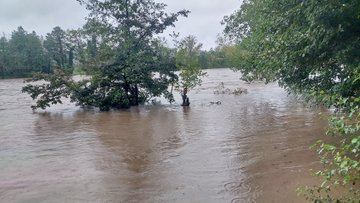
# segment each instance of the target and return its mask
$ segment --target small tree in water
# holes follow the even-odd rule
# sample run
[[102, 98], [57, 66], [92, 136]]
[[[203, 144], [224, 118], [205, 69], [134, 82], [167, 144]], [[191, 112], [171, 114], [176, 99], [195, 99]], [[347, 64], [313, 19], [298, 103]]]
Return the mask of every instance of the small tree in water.
[[202, 80], [200, 79], [207, 74], [202, 71], [200, 67], [199, 58], [202, 46], [202, 44], [197, 42], [196, 37], [190, 35], [179, 41], [179, 42], [175, 40], [177, 46], [176, 65], [180, 73], [180, 79], [177, 83], [176, 88], [180, 90], [182, 97], [182, 106], [189, 106], [190, 104], [189, 98], [187, 95], [188, 91], [192, 89], [196, 86], [201, 84]]

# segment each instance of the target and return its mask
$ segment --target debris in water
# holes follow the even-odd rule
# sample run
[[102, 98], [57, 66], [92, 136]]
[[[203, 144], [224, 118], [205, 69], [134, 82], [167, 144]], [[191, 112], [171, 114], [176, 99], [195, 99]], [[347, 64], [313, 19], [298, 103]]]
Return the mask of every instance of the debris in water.
[[249, 91], [245, 88], [240, 87], [232, 91], [230, 90], [232, 89], [226, 88], [225, 87], [224, 82], [221, 82], [216, 88], [216, 90], [214, 90], [214, 94], [230, 94], [228, 95], [232, 94], [236, 95], [247, 94], [248, 92]]

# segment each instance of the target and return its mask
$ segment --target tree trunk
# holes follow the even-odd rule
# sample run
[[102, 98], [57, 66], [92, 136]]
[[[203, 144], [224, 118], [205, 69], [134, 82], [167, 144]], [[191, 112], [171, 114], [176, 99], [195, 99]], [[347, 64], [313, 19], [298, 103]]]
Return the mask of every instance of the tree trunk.
[[4, 67], [2, 66], [0, 66], [0, 71], [2, 79], [5, 79], [5, 74]]
[[185, 87], [182, 93], [182, 99], [183, 101], [182, 106], [189, 106], [190, 104], [189, 98], [187, 96], [187, 88]]
[[139, 85], [135, 84], [134, 94], [135, 98], [135, 105], [138, 106], [139, 104], [139, 95], [138, 86]]

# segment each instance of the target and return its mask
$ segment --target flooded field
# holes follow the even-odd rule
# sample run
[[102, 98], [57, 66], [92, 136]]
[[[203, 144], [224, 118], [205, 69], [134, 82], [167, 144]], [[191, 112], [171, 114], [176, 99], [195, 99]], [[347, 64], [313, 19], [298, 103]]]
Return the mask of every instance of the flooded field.
[[[180, 107], [181, 98], [177, 93], [177, 103], [170, 105], [164, 101], [160, 104], [137, 107], [126, 110], [103, 112], [81, 108], [69, 103], [52, 107], [45, 111], [32, 112], [30, 105], [34, 103], [29, 96], [21, 93], [22, 79], [0, 80], [0, 202], [170, 202], [174, 203], [245, 202], [306, 202], [303, 198], [297, 196], [295, 189], [301, 185], [310, 185], [316, 182], [308, 170], [320, 167], [315, 153], [308, 148], [323, 136], [327, 122], [319, 116], [320, 110], [307, 107], [298, 102], [275, 84], [266, 85], [259, 83], [247, 84], [239, 80], [241, 74], [225, 69], [207, 70], [209, 76], [204, 79], [203, 85], [189, 92], [191, 104], [189, 108]], [[248, 94], [240, 95], [214, 94], [214, 90], [221, 82], [231, 90], [240, 87], [248, 89]], [[213, 104], [219, 100], [222, 104]]]

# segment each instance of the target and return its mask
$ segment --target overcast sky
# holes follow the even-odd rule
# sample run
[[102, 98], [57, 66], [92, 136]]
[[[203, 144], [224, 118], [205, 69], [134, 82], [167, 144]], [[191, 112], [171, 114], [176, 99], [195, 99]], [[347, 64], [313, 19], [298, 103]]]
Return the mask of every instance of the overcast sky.
[[[0, 33], [5, 33], [7, 36], [19, 26], [23, 26], [28, 32], [35, 31], [40, 35], [44, 35], [52, 30], [52, 27], [59, 26], [65, 29], [80, 28], [84, 23], [87, 12], [83, 6], [80, 6], [76, 0], [0, 0]], [[240, 7], [241, 0], [156, 0], [162, 2], [168, 5], [167, 11], [175, 12], [181, 9], [187, 9], [191, 11], [189, 17], [180, 19], [176, 24], [175, 31], [180, 32], [182, 36], [193, 35], [197, 36], [199, 41], [204, 44], [204, 48], [208, 49], [215, 46], [215, 42], [217, 34], [222, 32], [222, 28], [220, 22], [224, 16], [232, 13]], [[175, 29], [170, 28], [166, 33], [170, 33]]]

